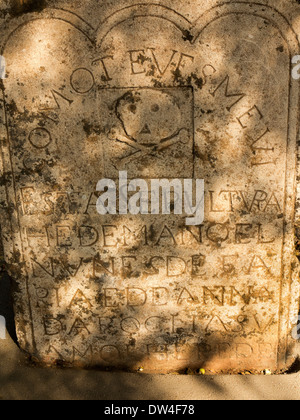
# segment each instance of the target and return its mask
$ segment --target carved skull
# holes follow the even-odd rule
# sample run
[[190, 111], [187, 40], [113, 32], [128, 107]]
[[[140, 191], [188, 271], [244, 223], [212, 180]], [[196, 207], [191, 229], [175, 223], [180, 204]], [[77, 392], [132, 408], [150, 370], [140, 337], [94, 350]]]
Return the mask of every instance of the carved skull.
[[170, 94], [165, 90], [161, 90], [145, 88], [146, 89], [133, 90], [129, 91], [118, 100], [116, 106], [116, 112], [117, 116], [121, 122], [127, 137], [143, 146], [151, 147], [156, 145], [165, 140], [171, 139], [177, 135], [182, 125], [182, 118], [180, 109], [175, 97]]

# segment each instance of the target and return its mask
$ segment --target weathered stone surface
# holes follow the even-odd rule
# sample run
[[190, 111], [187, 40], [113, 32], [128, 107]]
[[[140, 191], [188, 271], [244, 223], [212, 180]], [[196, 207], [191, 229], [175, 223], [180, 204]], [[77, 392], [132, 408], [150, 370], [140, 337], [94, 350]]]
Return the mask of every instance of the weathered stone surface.
[[[291, 329], [299, 308], [298, 272], [294, 243], [299, 82], [291, 78], [291, 57], [299, 53], [298, 41], [300, 8], [292, 1], [269, 1], [267, 6], [251, 2], [219, 3], [215, 1], [145, 3], [73, 0], [46, 2], [40, 10], [4, 7], [2, 12], [1, 51], [7, 62], [7, 77], [3, 82], [3, 96], [0, 103], [2, 166], [2, 231], [6, 260], [15, 285], [15, 304], [17, 331], [21, 347], [42, 362], [90, 366], [108, 366], [164, 372], [188, 368], [204, 368], [209, 372], [261, 371], [266, 368], [278, 373], [293, 363]], [[96, 210], [96, 184], [102, 178], [118, 179], [119, 171], [127, 171], [129, 178], [205, 179], [205, 220], [201, 226], [187, 227], [183, 215], [99, 215]]]

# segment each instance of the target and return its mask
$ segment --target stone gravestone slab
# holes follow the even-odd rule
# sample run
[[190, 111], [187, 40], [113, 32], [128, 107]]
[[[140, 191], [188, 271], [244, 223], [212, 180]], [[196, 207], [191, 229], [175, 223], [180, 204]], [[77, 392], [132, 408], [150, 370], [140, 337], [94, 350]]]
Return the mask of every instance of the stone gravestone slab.
[[[127, 6], [89, 1], [76, 9], [76, 2], [61, 1], [42, 10], [6, 17], [1, 30], [1, 53], [7, 62], [0, 106], [1, 115], [2, 201], [2, 233], [6, 259], [13, 282], [17, 333], [21, 347], [41, 363], [125, 368], [164, 372], [203, 368], [209, 372], [282, 371], [293, 363], [291, 331], [292, 322], [299, 310], [294, 238], [296, 189], [296, 150], [299, 83], [291, 77], [291, 58], [299, 52], [297, 35], [284, 15], [273, 7], [249, 2], [233, 2], [217, 6], [212, 0], [209, 6], [190, 6], [189, 13], [180, 1], [170, 8], [165, 1]], [[185, 214], [130, 214], [118, 207], [116, 214], [100, 215], [97, 209], [99, 180], [108, 179], [114, 181], [120, 195], [127, 189], [127, 183], [119, 184], [120, 172], [130, 180], [139, 179], [150, 185], [151, 180], [205, 180], [205, 217], [201, 225], [187, 225]]]

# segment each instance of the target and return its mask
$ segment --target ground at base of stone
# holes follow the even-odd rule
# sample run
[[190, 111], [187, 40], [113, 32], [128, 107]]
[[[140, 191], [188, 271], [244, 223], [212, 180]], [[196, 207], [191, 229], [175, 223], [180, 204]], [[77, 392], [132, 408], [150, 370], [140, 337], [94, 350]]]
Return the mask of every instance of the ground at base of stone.
[[178, 374], [160, 375], [144, 374], [143, 372], [131, 373], [106, 371], [71, 369], [43, 368], [31, 365], [13, 340], [8, 336], [6, 340], [0, 340], [0, 400], [101, 400], [105, 401], [130, 400], [155, 400], [159, 401], [170, 400], [300, 400], [300, 372], [280, 375], [255, 375], [251, 374], [237, 375], [208, 375], [191, 374], [187, 372], [183, 375]]

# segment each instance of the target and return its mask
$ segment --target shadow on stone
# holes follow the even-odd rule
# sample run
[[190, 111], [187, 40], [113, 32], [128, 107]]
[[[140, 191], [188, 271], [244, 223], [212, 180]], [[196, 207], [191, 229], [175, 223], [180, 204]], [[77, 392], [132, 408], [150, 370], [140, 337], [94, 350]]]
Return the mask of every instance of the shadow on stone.
[[26, 13], [38, 12], [42, 10], [46, 7], [46, 1], [44, 0], [11, 0], [10, 3], [10, 7], [11, 7], [10, 11], [12, 16], [17, 16]]
[[14, 319], [14, 314], [11, 293], [11, 280], [9, 276], [6, 272], [2, 272], [0, 278], [0, 315], [4, 317], [6, 321], [6, 325], [7, 331], [14, 342], [18, 345]]
[[300, 358], [299, 355], [293, 364], [286, 373], [288, 374], [292, 374], [299, 373], [300, 371]]

